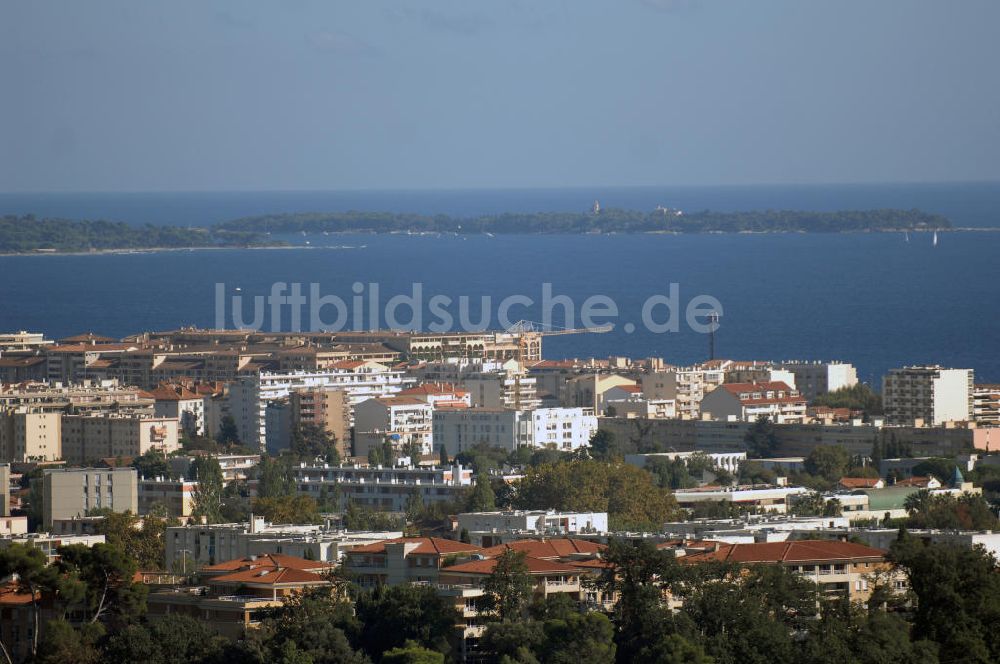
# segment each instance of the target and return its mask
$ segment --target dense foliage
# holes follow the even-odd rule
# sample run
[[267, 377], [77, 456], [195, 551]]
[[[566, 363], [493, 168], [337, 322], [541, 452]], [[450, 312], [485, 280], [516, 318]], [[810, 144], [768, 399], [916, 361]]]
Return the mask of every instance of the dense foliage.
[[101, 220], [93, 221], [77, 221], [61, 219], [40, 219], [30, 215], [21, 216], [5, 215], [0, 217], [0, 253], [17, 253], [47, 250], [66, 252], [119, 249], [186, 248], [221, 246], [249, 246], [262, 244], [264, 237], [256, 233], [219, 228], [207, 229], [176, 226], [147, 224], [139, 226]]
[[520, 509], [554, 509], [562, 511], [593, 511], [608, 512], [611, 530], [660, 530], [664, 522], [680, 519], [681, 512], [672, 493], [656, 485], [651, 474], [642, 469], [620, 462], [607, 463], [583, 459], [541, 465], [528, 468], [518, 488], [515, 503]]

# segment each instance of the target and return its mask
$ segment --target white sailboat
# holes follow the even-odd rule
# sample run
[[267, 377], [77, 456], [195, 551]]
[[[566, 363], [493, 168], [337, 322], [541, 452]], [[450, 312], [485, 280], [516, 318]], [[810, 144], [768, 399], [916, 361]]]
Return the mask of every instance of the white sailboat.
[[938, 244], [938, 235], [936, 230], [935, 230], [933, 235], [932, 246], [936, 247]]
[[904, 241], [907, 243], [911, 242], [908, 234], [908, 231], [904, 231]]

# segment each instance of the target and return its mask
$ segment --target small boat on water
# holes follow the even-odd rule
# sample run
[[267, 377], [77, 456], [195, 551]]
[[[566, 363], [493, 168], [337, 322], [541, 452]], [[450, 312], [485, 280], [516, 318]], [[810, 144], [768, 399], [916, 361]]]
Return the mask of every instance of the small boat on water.
[[936, 230], [935, 230], [933, 235], [932, 246], [936, 247], [938, 244], [938, 234]]

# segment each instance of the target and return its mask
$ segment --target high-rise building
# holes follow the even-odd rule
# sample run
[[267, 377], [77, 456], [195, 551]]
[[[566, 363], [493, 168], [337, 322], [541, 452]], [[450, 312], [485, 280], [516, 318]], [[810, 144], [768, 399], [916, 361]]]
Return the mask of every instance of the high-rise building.
[[890, 370], [883, 380], [883, 398], [885, 414], [890, 424], [911, 425], [918, 421], [928, 425], [939, 425], [946, 422], [969, 421], [973, 418], [973, 396], [974, 374], [972, 369], [949, 369], [938, 366], [914, 366]]

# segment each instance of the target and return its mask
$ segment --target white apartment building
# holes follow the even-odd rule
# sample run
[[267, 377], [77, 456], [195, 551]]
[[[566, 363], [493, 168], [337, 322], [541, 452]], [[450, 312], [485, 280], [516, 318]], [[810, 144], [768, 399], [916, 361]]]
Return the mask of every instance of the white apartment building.
[[467, 530], [472, 544], [484, 547], [490, 547], [514, 540], [540, 536], [553, 537], [564, 537], [570, 535], [608, 533], [608, 514], [604, 512], [558, 512], [554, 510], [532, 510], [530, 511], [502, 511], [463, 513], [457, 515], [457, 528], [459, 532]]
[[973, 398], [974, 374], [972, 369], [948, 369], [937, 366], [915, 366], [889, 370], [883, 381], [883, 400], [886, 417], [890, 424], [911, 425], [919, 421], [926, 425], [940, 425], [946, 422], [971, 421], [973, 417]]
[[725, 383], [705, 396], [701, 404], [701, 410], [703, 415], [712, 419], [727, 421], [753, 421], [762, 416], [766, 416], [776, 423], [803, 423], [805, 419], [807, 403], [805, 399], [783, 382], [766, 382], [762, 383]]
[[165, 418], [171, 418], [177, 420], [182, 430], [191, 435], [203, 435], [217, 432], [207, 432], [205, 414], [205, 397], [190, 390], [182, 385], [162, 385], [144, 394], [154, 400], [154, 413], [156, 417]]
[[413, 384], [414, 380], [400, 371], [392, 370], [382, 364], [371, 361], [342, 361], [334, 364], [328, 369], [320, 371], [300, 371], [288, 373], [262, 373], [256, 376], [242, 378], [231, 385], [229, 394], [230, 412], [236, 422], [241, 441], [246, 445], [264, 448], [267, 440], [266, 409], [269, 402], [288, 397], [293, 390], [334, 388], [346, 391], [353, 413], [353, 406], [369, 398], [390, 396]]
[[34, 333], [22, 330], [14, 333], [0, 333], [0, 353], [7, 351], [30, 351], [44, 349], [45, 347], [53, 344], [52, 340], [45, 339], [43, 333]]
[[429, 468], [408, 466], [392, 467], [348, 465], [331, 466], [327, 464], [312, 466], [303, 464], [293, 470], [299, 493], [319, 499], [325, 487], [327, 493], [338, 495], [341, 509], [345, 509], [352, 502], [358, 505], [378, 510], [399, 512], [404, 511], [412, 495], [418, 495], [426, 505], [435, 502], [449, 502], [461, 497], [472, 483], [472, 470], [459, 465]]
[[975, 385], [973, 395], [974, 411], [973, 415], [976, 422], [981, 425], [1000, 426], [1000, 384], [982, 384]]
[[537, 392], [537, 378], [527, 373], [522, 365], [516, 361], [451, 359], [443, 362], [427, 363], [416, 368], [411, 372], [422, 381], [453, 383], [459, 386], [469, 393], [469, 404], [475, 407], [518, 409], [528, 409], [536, 407], [540, 404]]
[[355, 438], [354, 451], [356, 456], [367, 456], [370, 450], [379, 446], [388, 439], [397, 451], [413, 444], [419, 445], [422, 454], [430, 454], [434, 451], [432, 415], [434, 408], [430, 403], [413, 397], [394, 396], [369, 399], [359, 403], [354, 407], [355, 419]]
[[525, 411], [479, 408], [444, 408], [435, 410], [433, 417], [434, 442], [437, 448], [444, 447], [448, 455], [452, 456], [481, 444], [512, 451], [519, 447], [544, 447], [569, 451], [588, 445], [591, 437], [597, 429], [597, 417], [591, 408], [542, 408]]
[[642, 377], [642, 391], [645, 398], [655, 400], [674, 400], [677, 417], [681, 419], [699, 419], [701, 411], [701, 404], [704, 396], [725, 382], [726, 372], [720, 367], [673, 367], [668, 369], [647, 374]]
[[856, 368], [851, 364], [834, 361], [830, 362], [812, 361], [787, 361], [780, 363], [779, 367], [794, 375], [794, 386], [807, 401], [811, 402], [818, 396], [844, 388], [852, 387], [858, 383]]
[[637, 418], [648, 419], [672, 419], [677, 417], [676, 401], [667, 399], [654, 400], [642, 398], [629, 398], [622, 400], [610, 400], [605, 402], [605, 412], [610, 416], [629, 419]]

